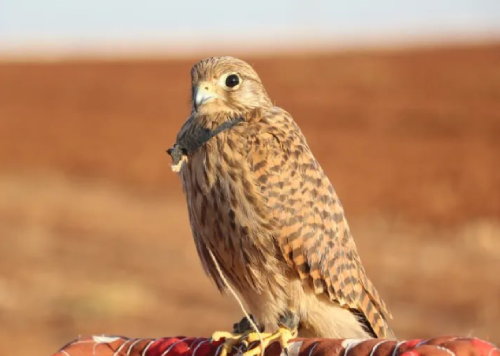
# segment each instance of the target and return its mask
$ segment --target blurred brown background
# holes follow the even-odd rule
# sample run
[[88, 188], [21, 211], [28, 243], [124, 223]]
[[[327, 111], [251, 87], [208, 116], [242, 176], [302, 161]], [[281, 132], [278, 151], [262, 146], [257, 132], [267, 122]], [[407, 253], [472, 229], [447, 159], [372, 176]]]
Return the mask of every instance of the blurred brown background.
[[[201, 270], [190, 232], [186, 207], [179, 180], [170, 170], [170, 159], [165, 153], [189, 112], [190, 68], [199, 58], [179, 60], [66, 61], [53, 63], [0, 63], [0, 354], [9, 355], [15, 342], [18, 354], [49, 354], [79, 335], [106, 333], [140, 337], [185, 335], [208, 336], [214, 329], [227, 329], [242, 315], [233, 299], [220, 296]], [[478, 336], [499, 343], [500, 335], [500, 43], [399, 50], [337, 52], [329, 54], [295, 54], [261, 57], [242, 56], [255, 66], [275, 103], [293, 114], [344, 203], [365, 268], [393, 312], [393, 329], [403, 338], [457, 334]]]

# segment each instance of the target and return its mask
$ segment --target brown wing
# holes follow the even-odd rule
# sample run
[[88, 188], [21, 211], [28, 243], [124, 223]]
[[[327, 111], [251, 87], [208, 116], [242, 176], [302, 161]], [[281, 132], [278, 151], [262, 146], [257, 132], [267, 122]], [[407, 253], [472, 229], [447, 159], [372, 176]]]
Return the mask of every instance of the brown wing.
[[296, 269], [301, 279], [310, 284], [317, 294], [326, 294], [332, 300], [344, 307], [360, 311], [368, 321], [377, 337], [391, 337], [392, 332], [387, 324], [385, 317], [390, 315], [385, 304], [365, 273], [349, 230], [342, 206], [330, 182], [312, 154], [300, 130], [288, 113], [275, 108], [262, 119], [254, 135], [250, 136], [251, 144], [250, 162], [254, 172], [256, 181], [260, 184], [279, 230], [277, 239], [285, 259], [289, 265]]

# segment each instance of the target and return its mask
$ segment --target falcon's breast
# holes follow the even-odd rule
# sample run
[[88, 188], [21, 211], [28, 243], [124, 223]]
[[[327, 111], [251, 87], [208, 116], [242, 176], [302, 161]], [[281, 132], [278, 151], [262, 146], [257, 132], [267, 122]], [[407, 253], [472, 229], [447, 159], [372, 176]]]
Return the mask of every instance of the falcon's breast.
[[250, 289], [257, 292], [266, 289], [277, 290], [285, 288], [286, 280], [284, 276], [287, 267], [275, 238], [277, 230], [265, 196], [253, 176], [254, 170], [249, 159], [249, 144], [255, 136], [256, 128], [253, 124], [244, 123], [220, 134], [213, 138], [203, 147], [190, 157], [181, 173], [184, 189], [186, 194], [191, 226], [199, 255], [206, 271], [215, 281], [220, 290], [225, 287], [207, 250], [212, 250], [223, 273], [240, 292]]

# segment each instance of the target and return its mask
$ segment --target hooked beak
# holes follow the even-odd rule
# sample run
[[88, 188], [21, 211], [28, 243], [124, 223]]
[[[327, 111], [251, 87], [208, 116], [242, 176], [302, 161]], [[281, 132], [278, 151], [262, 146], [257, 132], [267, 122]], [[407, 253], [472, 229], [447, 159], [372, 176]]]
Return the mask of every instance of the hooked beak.
[[195, 110], [199, 110], [197, 109], [206, 102], [210, 100], [218, 97], [213, 91], [210, 84], [206, 83], [207, 82], [202, 82], [195, 88], [194, 99], [194, 106]]

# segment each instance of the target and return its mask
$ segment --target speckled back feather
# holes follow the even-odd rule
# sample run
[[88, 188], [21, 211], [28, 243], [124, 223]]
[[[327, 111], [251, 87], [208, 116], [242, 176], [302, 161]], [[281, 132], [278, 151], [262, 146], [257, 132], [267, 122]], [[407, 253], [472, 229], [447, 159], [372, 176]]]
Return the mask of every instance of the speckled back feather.
[[279, 229], [278, 236], [279, 245], [288, 264], [294, 267], [303, 281], [310, 284], [317, 294], [326, 293], [332, 301], [337, 302], [342, 306], [359, 310], [363, 313], [378, 337], [387, 337], [392, 335], [385, 318], [390, 315], [386, 306], [366, 274], [360, 260], [344, 214], [343, 208], [330, 182], [311, 152], [299, 128], [288, 113], [278, 108], [272, 108], [259, 122], [256, 130], [259, 134], [250, 139], [253, 148], [250, 160], [255, 179], [266, 195], [267, 203]]

